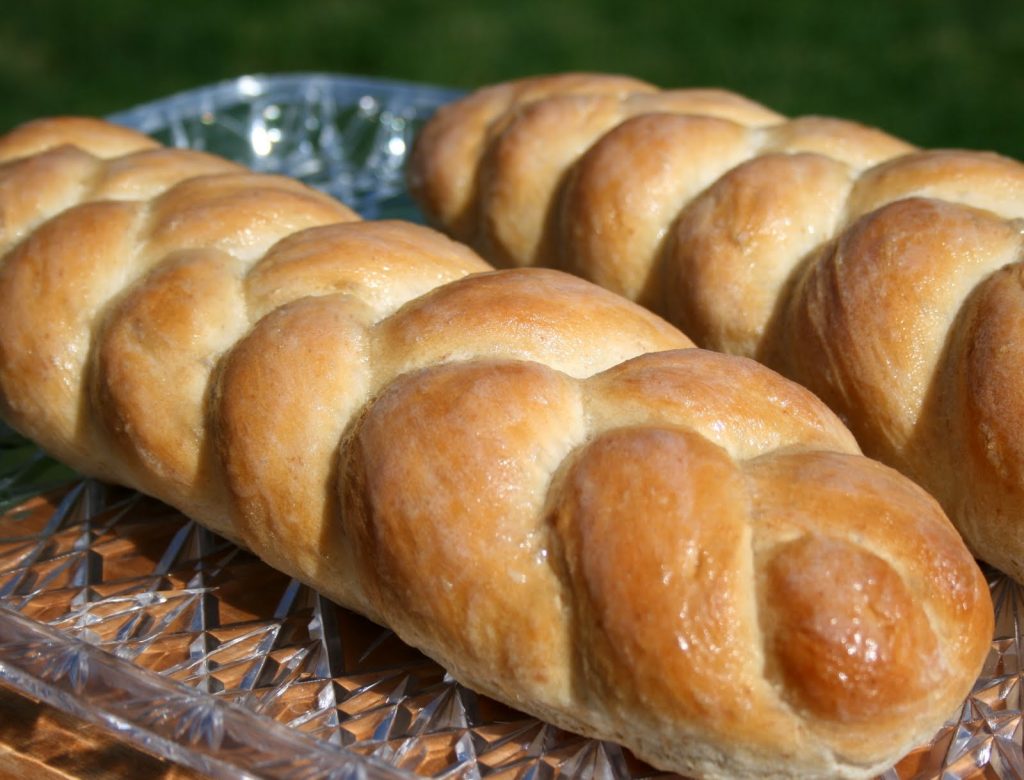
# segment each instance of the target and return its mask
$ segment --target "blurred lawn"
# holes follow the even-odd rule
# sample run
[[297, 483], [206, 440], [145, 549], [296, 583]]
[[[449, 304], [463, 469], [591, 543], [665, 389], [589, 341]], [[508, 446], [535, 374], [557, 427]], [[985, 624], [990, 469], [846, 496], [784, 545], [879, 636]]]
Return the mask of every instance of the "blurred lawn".
[[949, 0], [865, 0], [843, 3], [787, 1], [691, 3], [668, 0], [522, 0], [501, 4], [462, 0], [301, 0], [291, 3], [262, 0], [178, 0], [174, 2], [7, 0], [0, 25], [0, 128], [40, 115], [74, 112], [104, 114], [191, 87], [247, 73], [290, 71], [331, 71], [471, 87], [524, 74], [579, 69], [625, 72], [668, 86], [722, 86], [738, 90], [783, 112], [836, 114], [875, 124], [922, 145], [985, 148], [1024, 158], [1024, 2], [1013, 0], [968, 3]]

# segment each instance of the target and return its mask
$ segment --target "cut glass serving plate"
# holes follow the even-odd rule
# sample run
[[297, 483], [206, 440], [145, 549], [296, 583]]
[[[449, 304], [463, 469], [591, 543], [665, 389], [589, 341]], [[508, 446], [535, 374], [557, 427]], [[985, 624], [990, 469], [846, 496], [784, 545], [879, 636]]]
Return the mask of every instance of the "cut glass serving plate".
[[[110, 729], [137, 746], [217, 778], [550, 778], [619, 780], [660, 775], [618, 747], [569, 734], [470, 692], [392, 633], [340, 608], [158, 502], [130, 491], [75, 476], [8, 429], [0, 425], [0, 682]], [[422, 221], [404, 187], [403, 168], [411, 142], [426, 117], [458, 92], [425, 85], [327, 75], [250, 76], [194, 90], [116, 114], [111, 119], [147, 132], [167, 144], [205, 149], [262, 170], [295, 176], [336, 196], [369, 218], [395, 217]], [[1021, 645], [1024, 593], [1019, 585], [992, 571], [988, 573], [998, 617], [990, 655], [970, 697], [933, 739], [884, 774], [883, 778], [1024, 778]]]

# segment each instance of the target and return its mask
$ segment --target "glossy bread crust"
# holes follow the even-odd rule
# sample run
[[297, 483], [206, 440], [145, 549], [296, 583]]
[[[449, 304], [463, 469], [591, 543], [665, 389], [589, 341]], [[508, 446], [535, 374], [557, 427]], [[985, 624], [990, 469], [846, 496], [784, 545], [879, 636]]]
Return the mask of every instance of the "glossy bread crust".
[[[641, 303], [675, 323], [702, 347], [755, 358], [815, 391], [849, 425], [866, 453], [908, 474], [936, 496], [977, 555], [1024, 583], [1024, 454], [1018, 433], [1024, 425], [1024, 375], [1018, 370], [1021, 360], [1019, 271], [1024, 253], [1024, 165], [999, 155], [965, 150], [922, 150], [873, 128], [831, 117], [783, 117], [733, 95], [709, 90], [608, 91], [606, 77], [575, 75], [571, 93], [560, 90], [566, 76], [538, 77], [481, 91], [491, 96], [484, 122], [477, 94], [444, 108], [416, 143], [410, 182], [431, 221], [476, 246], [485, 257], [501, 265], [544, 265], [568, 270]], [[440, 159], [457, 132], [462, 146], [477, 149], [457, 175], [475, 184], [456, 204], [464, 218], [453, 219], [447, 192], [434, 186], [432, 160]]]
[[634, 303], [566, 273], [539, 269], [493, 270], [471, 251], [427, 228], [396, 222], [363, 222], [346, 207], [289, 179], [256, 175], [196, 152], [162, 149], [140, 136], [95, 121], [55, 119], [25, 126], [0, 144], [0, 340], [0, 410], [5, 420], [77, 470], [152, 493], [345, 605], [387, 624], [470, 686], [567, 728], [622, 743], [661, 768], [707, 777], [866, 777], [932, 734], [969, 691], [987, 651], [993, 619], [985, 580], [936, 502], [906, 479], [863, 456], [839, 419], [810, 392], [752, 361], [695, 349], [681, 332]]

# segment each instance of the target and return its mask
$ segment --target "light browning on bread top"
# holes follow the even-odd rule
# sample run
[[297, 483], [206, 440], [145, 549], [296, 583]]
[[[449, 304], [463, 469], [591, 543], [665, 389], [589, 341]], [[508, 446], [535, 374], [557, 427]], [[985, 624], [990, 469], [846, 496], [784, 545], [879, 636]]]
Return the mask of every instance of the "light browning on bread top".
[[[1018, 410], [1024, 387], [1017, 365], [1016, 317], [1007, 294], [990, 295], [991, 286], [1008, 290], [1024, 255], [1024, 165], [994, 153], [963, 150], [922, 150], [873, 128], [831, 117], [783, 117], [753, 104], [736, 113], [739, 96], [706, 90], [606, 90], [604, 77], [592, 74], [589, 93], [579, 73], [569, 94], [559, 90], [564, 77], [539, 77], [481, 91], [443, 108], [417, 141], [411, 163], [411, 188], [431, 221], [477, 247], [487, 259], [503, 265], [548, 265], [573, 272], [645, 305], [680, 327], [702, 347], [755, 358], [803, 384], [824, 399], [850, 427], [866, 452], [909, 475], [938, 497], [977, 555], [1024, 582], [1024, 462], [1009, 454], [1020, 429]], [[439, 174], [432, 166], [455, 141], [477, 151], [463, 158], [464, 171]], [[437, 184], [456, 175], [471, 183], [456, 200]], [[700, 105], [679, 98], [696, 92], [705, 96]]]
[[563, 272], [537, 269], [495, 271], [472, 252], [428, 229], [398, 222], [363, 222], [346, 208], [288, 179], [250, 174], [192, 153], [158, 149], [126, 131], [83, 120], [52, 120], [15, 131], [0, 147], [13, 150], [0, 165], [0, 409], [10, 424], [83, 473], [130, 485], [161, 498], [341, 603], [389, 625], [472, 687], [556, 724], [624, 744], [661, 768], [707, 777], [863, 777], [879, 771], [933, 732], [969, 691], [988, 647], [993, 615], [984, 579], [935, 501], [895, 472], [861, 456], [849, 431], [813, 394], [752, 361], [694, 349], [688, 337], [636, 304]]
[[699, 89], [659, 90], [647, 84], [631, 88], [617, 76], [575, 74], [571, 89], [562, 90], [567, 76], [538, 77], [484, 89], [440, 109], [417, 140], [410, 164], [409, 186], [429, 219], [500, 265], [552, 265], [591, 277], [616, 272], [621, 278], [604, 280], [614, 291], [644, 302], [661, 243], [682, 207], [739, 163], [767, 155], [811, 154], [830, 157], [843, 166], [849, 184], [862, 169], [914, 150], [913, 146], [880, 131], [845, 120], [817, 117], [788, 119], [755, 102], [725, 90]]

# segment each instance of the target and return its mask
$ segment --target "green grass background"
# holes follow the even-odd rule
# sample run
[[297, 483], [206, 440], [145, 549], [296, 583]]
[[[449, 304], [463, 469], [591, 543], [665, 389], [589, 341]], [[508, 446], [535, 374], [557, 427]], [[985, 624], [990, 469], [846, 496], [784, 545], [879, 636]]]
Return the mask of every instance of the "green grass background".
[[525, 74], [580, 69], [629, 73], [665, 86], [720, 86], [740, 91], [783, 112], [833, 114], [875, 124], [921, 145], [985, 148], [1024, 159], [1024, 1], [878, 0], [689, 3], [670, 0], [521, 0], [501, 3], [459, 0], [262, 0], [131, 2], [124, 0], [5, 0], [0, 18], [0, 125], [5, 128], [31, 117], [59, 113], [104, 114], [199, 85], [248, 73], [327, 71], [472, 87]]

